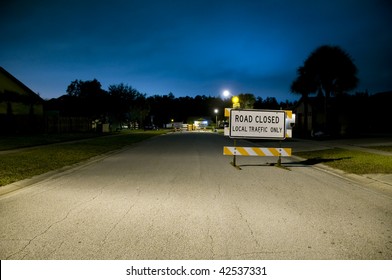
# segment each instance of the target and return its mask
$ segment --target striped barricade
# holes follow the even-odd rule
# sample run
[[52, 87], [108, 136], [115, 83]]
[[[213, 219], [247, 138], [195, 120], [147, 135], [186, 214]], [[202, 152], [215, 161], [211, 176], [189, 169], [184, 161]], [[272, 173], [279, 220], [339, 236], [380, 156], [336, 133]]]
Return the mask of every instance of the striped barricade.
[[291, 148], [272, 148], [250, 147], [232, 147], [224, 146], [223, 153], [224, 155], [228, 155], [232, 156], [236, 155], [241, 156], [291, 156]]

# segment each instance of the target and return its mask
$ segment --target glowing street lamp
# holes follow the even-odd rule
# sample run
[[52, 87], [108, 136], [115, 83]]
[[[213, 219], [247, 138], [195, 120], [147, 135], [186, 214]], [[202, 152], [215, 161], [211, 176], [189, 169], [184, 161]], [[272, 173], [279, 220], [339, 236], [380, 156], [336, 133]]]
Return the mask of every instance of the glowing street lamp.
[[215, 117], [216, 115], [216, 120], [215, 125], [216, 123], [215, 130], [216, 132], [218, 127], [217, 119], [217, 115], [219, 111], [218, 109], [214, 109]]
[[229, 90], [224, 90], [223, 92], [223, 96], [224, 98], [228, 98], [231, 94]]

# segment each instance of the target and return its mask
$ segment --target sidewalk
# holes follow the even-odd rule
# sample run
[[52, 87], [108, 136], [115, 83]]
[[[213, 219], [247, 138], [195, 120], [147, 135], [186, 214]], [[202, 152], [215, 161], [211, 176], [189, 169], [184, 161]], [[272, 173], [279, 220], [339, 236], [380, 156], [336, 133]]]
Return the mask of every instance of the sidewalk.
[[380, 138], [366, 138], [352, 139], [330, 140], [320, 140], [298, 139], [289, 139], [282, 141], [282, 146], [286, 146], [291, 145], [291, 146], [295, 152], [312, 151], [328, 149], [337, 148], [349, 149], [354, 150], [358, 150], [370, 153], [383, 155], [392, 156], [392, 152], [382, 151], [370, 148], [373, 146], [392, 146], [392, 137], [384, 137]]
[[[372, 138], [350, 139], [334, 140], [320, 141], [331, 148], [339, 148], [353, 150], [357, 150], [370, 153], [389, 156], [392, 156], [392, 152], [383, 151], [370, 148], [373, 146], [392, 146], [392, 138], [382, 137], [384, 138]], [[320, 142], [318, 141], [311, 141], [314, 142]]]
[[42, 144], [34, 146], [30, 146], [18, 148], [7, 150], [0, 150], [0, 155], [10, 154], [13, 153], [31, 150], [42, 147], [52, 146], [56, 146], [65, 144], [69, 144], [78, 143], [91, 140], [100, 137], [115, 137], [120, 135], [100, 135], [100, 136], [84, 138], [79, 139], [69, 140], [57, 142], [50, 143], [46, 144]]

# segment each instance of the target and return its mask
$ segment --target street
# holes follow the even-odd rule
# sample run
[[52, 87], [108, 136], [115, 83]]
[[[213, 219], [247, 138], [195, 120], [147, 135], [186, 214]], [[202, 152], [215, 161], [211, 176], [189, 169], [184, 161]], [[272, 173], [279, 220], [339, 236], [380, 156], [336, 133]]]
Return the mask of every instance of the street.
[[28, 187], [0, 196], [0, 259], [208, 259], [392, 259], [392, 197], [313, 167], [295, 163], [296, 159], [284, 158], [282, 163], [288, 163], [290, 170], [267, 165], [278, 160], [272, 157], [251, 157], [237, 158], [242, 170], [234, 168], [230, 163], [231, 157], [223, 155], [223, 146], [233, 144], [231, 139], [218, 134], [182, 132], [168, 134], [153, 138], [99, 160], [47, 178]]

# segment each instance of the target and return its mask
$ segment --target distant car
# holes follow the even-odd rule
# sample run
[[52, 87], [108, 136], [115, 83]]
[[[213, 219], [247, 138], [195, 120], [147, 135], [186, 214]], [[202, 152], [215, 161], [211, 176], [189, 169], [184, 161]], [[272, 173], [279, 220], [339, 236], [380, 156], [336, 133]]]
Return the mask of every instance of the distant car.
[[154, 125], [146, 125], [145, 127], [144, 125], [144, 130], [158, 130], [158, 127]]

